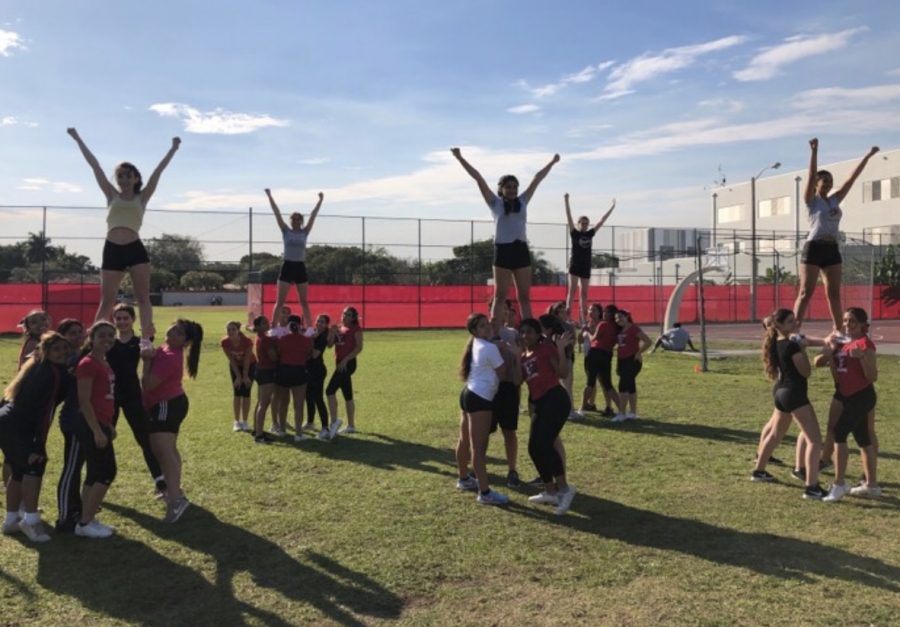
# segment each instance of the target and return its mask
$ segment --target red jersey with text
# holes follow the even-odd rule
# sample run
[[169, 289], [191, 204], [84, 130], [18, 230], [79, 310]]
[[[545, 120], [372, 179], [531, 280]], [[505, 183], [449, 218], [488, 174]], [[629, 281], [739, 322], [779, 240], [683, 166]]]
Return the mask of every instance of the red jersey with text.
[[523, 378], [528, 387], [531, 400], [536, 400], [540, 398], [550, 390], [559, 384], [559, 380], [554, 369], [552, 360], [557, 353], [557, 348], [551, 341], [543, 341], [537, 345], [531, 354], [527, 356], [523, 353], [522, 360], [522, 366]]
[[112, 369], [107, 363], [88, 354], [80, 360], [76, 369], [76, 379], [81, 380], [88, 379], [92, 380], [90, 402], [98, 423], [108, 426], [112, 425], [114, 410], [114, 385], [115, 377]]
[[617, 353], [619, 359], [632, 357], [638, 352], [639, 346], [639, 336], [641, 328], [633, 324], [626, 329], [620, 331], [617, 335]]
[[336, 364], [340, 362], [356, 349], [357, 345], [356, 340], [356, 333], [361, 332], [361, 328], [359, 324], [353, 323], [349, 327], [341, 325], [336, 336], [335, 351]]
[[835, 363], [835, 369], [838, 385], [838, 390], [843, 397], [848, 397], [864, 389], [873, 383], [865, 377], [860, 359], [851, 356], [851, 351], [855, 348], [865, 351], [873, 352], [877, 349], [869, 337], [865, 336], [844, 344], [840, 348], [834, 355]]

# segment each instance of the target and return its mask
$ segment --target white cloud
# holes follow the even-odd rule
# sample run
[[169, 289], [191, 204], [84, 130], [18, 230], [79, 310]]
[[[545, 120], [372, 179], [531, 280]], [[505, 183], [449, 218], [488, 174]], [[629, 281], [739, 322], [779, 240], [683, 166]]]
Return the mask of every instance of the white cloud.
[[326, 163], [330, 161], [330, 157], [312, 157], [298, 160], [298, 163], [305, 165], [321, 165]]
[[614, 61], [605, 61], [595, 65], [590, 65], [575, 73], [566, 75], [556, 82], [533, 88], [530, 87], [526, 81], [521, 80], [516, 83], [517, 86], [523, 87], [531, 92], [532, 96], [538, 99], [554, 95], [569, 85], [589, 82], [596, 78], [599, 74], [614, 64]]
[[592, 100], [596, 102], [607, 101], [618, 99], [628, 95], [634, 93], [635, 90], [627, 89], [622, 90], [612, 91], [602, 94]]
[[646, 53], [632, 59], [614, 68], [610, 73], [608, 82], [604, 90], [607, 99], [627, 95], [635, 84], [648, 81], [660, 75], [673, 72], [690, 66], [701, 56], [729, 48], [745, 42], [747, 37], [734, 35], [700, 44], [666, 49], [657, 54]]
[[234, 113], [220, 108], [207, 112], [202, 112], [195, 108], [185, 104], [177, 103], [160, 103], [151, 105], [148, 109], [164, 117], [173, 117], [181, 119], [187, 132], [202, 134], [220, 134], [229, 135], [250, 133], [266, 127], [281, 127], [288, 126], [288, 122], [265, 114]]
[[704, 100], [698, 102], [698, 106], [702, 107], [730, 113], [736, 113], [742, 111], [744, 108], [744, 104], [737, 100], [726, 98], [713, 98]]
[[5, 116], [0, 119], [0, 127], [5, 126], [13, 126], [20, 125], [31, 128], [39, 126], [34, 122], [21, 120], [15, 116]]
[[897, 69], [890, 70], [886, 72], [887, 75], [892, 76], [900, 76], [900, 68], [895, 68]]
[[782, 44], [765, 49], [752, 58], [747, 67], [733, 73], [735, 79], [742, 82], [767, 80], [777, 75], [782, 67], [808, 57], [819, 55], [845, 47], [854, 35], [869, 30], [865, 27], [859, 27], [834, 33], [828, 33], [816, 36], [802, 35], [787, 38]]
[[22, 179], [22, 183], [17, 189], [29, 191], [40, 191], [44, 192], [48, 191], [56, 193], [79, 193], [84, 190], [78, 185], [62, 181], [54, 181], [44, 178], [34, 177], [36, 178], [26, 178]]
[[830, 108], [836, 105], [841, 107], [854, 106], [871, 106], [886, 103], [900, 99], [900, 84], [888, 84], [854, 89], [837, 87], [822, 88], [810, 90], [799, 93], [792, 99], [791, 104], [798, 108], [805, 109], [817, 109], [822, 108], [825, 102]]
[[540, 106], [530, 103], [509, 108], [506, 110], [510, 113], [517, 114], [523, 114], [532, 113], [536, 112], [540, 110]]
[[12, 51], [17, 49], [21, 50], [25, 50], [26, 48], [22, 39], [16, 32], [4, 30], [0, 29], [0, 56], [8, 57]]

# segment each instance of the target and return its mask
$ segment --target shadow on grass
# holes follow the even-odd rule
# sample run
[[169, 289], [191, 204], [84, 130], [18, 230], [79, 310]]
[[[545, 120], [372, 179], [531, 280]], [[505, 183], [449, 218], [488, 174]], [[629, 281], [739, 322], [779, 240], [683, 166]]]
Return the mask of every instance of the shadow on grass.
[[[656, 419], [642, 417], [636, 420], [630, 420], [620, 423], [613, 423], [610, 419], [589, 417], [586, 421], [568, 423], [567, 426], [584, 426], [615, 431], [621, 431], [668, 437], [687, 437], [735, 443], [757, 445], [759, 441], [760, 431], [751, 431], [720, 426], [697, 423], [687, 423], [667, 422]], [[794, 445], [796, 438], [792, 435], [786, 435], [782, 443]], [[764, 425], [766, 420], [760, 420], [760, 430]]]
[[[509, 507], [509, 511], [633, 545], [680, 553], [717, 563], [747, 569], [764, 575], [813, 583], [819, 577], [856, 583], [893, 592], [900, 592], [900, 569], [877, 559], [858, 555], [841, 549], [808, 541], [769, 534], [740, 531], [695, 520], [670, 516], [578, 493], [569, 516], [557, 517], [548, 509], [516, 504]], [[814, 507], [825, 507], [818, 504], [809, 504]]]
[[[32, 599], [35, 597], [34, 592], [24, 582], [0, 568], [0, 581], [15, 589], [16, 594], [25, 598]], [[25, 545], [26, 543], [23, 539], [22, 544]]]
[[171, 560], [142, 543], [120, 536], [104, 541], [87, 541], [79, 538], [49, 543], [41, 548], [37, 582], [46, 589], [77, 598], [85, 607], [108, 617], [141, 625], [203, 624], [244, 625], [249, 621], [277, 627], [295, 624], [298, 617], [284, 618], [241, 599], [239, 586], [234, 580], [239, 573], [249, 572], [255, 586], [275, 592], [290, 600], [314, 607], [331, 621], [343, 625], [362, 625], [374, 619], [384, 620], [399, 617], [403, 604], [401, 599], [370, 578], [315, 552], [306, 552], [299, 560], [288, 554], [277, 544], [237, 526], [223, 522], [210, 512], [198, 506], [191, 506], [178, 526], [166, 525], [148, 515], [120, 505], [105, 503], [104, 508], [132, 520], [150, 532], [204, 555], [195, 560], [202, 564], [211, 559], [214, 578], [212, 583], [199, 571]]

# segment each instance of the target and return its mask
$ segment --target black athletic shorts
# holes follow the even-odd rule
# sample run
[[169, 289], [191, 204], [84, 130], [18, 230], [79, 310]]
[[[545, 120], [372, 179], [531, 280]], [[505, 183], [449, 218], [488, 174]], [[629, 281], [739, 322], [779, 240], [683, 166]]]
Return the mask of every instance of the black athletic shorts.
[[773, 395], [774, 405], [777, 410], [783, 412], [790, 413], [800, 408], [810, 404], [807, 394], [801, 390], [796, 390], [788, 386], [781, 386], [777, 385], [773, 387]]
[[498, 390], [493, 401], [493, 414], [491, 432], [495, 432], [498, 425], [503, 431], [516, 431], [518, 426], [519, 406], [519, 387], [513, 383], [508, 381], [500, 381]]
[[868, 414], [876, 407], [877, 399], [874, 386], [870, 385], [862, 390], [848, 397], [844, 398], [842, 411], [834, 428], [835, 443], [846, 443], [849, 433], [853, 434], [858, 446], [865, 447], [871, 445], [871, 435], [868, 428]]
[[812, 240], [806, 242], [802, 250], [801, 263], [816, 266], [820, 268], [825, 268], [830, 266], [842, 264], [842, 257], [837, 242], [826, 240]]
[[277, 383], [276, 382], [276, 369], [257, 369], [255, 372], [255, 380], [259, 386]]
[[305, 366], [279, 364], [276, 373], [276, 382], [278, 386], [289, 388], [302, 386], [307, 384], [308, 379], [307, 374], [307, 370]]
[[497, 267], [512, 270], [529, 267], [531, 263], [529, 250], [527, 242], [516, 240], [514, 242], [502, 244], [495, 244], [493, 265]]
[[132, 267], [142, 264], [149, 264], [149, 256], [141, 240], [138, 239], [133, 242], [122, 245], [113, 243], [108, 240], [105, 242], [102, 254], [102, 264], [101, 269], [106, 270], [123, 272]]
[[159, 403], [151, 407], [148, 426], [148, 433], [157, 433], [164, 432], [177, 434], [183, 421], [186, 417], [189, 407], [189, 403], [186, 395], [181, 395], [174, 398]]
[[591, 264], [585, 264], [569, 263], [568, 274], [584, 279], [590, 279], [591, 275]]
[[303, 284], [308, 283], [308, 277], [305, 262], [297, 261], [283, 261], [278, 278], [279, 281], [296, 284]]
[[236, 376], [229, 364], [229, 373], [231, 377], [233, 392], [235, 397], [249, 398], [251, 395], [252, 382], [256, 379], [255, 374], [256, 368], [256, 364], [254, 363], [249, 366], [249, 377], [251, 384], [247, 385], [242, 382], [238, 387], [234, 387], [234, 383], [236, 379]]
[[46, 466], [46, 458], [33, 463], [28, 462], [32, 447], [32, 441], [22, 436], [11, 429], [0, 431], [0, 450], [4, 452], [5, 462], [12, 468], [12, 480], [21, 481], [25, 475], [42, 477]]
[[599, 378], [602, 390], [612, 390], [613, 386], [611, 374], [612, 353], [603, 349], [591, 347], [584, 359], [587, 376], [586, 386], [594, 388]]
[[460, 409], [469, 414], [477, 412], [492, 412], [493, 408], [493, 402], [486, 399], [473, 392], [466, 387], [464, 387], [460, 395]]

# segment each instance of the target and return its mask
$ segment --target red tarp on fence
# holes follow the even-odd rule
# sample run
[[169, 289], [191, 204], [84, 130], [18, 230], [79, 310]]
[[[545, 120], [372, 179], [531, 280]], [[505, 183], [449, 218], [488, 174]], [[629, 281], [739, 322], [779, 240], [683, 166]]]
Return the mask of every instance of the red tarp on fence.
[[[471, 311], [485, 311], [493, 288], [483, 285], [423, 286], [403, 285], [311, 285], [308, 292], [313, 314], [328, 313], [335, 320], [346, 305], [356, 305], [367, 328], [412, 328], [459, 327]], [[643, 324], [660, 323], [674, 286], [595, 286], [590, 288], [590, 302], [613, 303], [631, 311], [636, 321]], [[93, 319], [100, 296], [99, 284], [47, 284], [46, 289], [47, 308], [55, 324], [67, 316], [89, 321]], [[0, 289], [0, 333], [18, 332], [17, 323], [31, 309], [40, 307], [44, 299], [43, 286], [36, 284], [1, 284]], [[749, 320], [749, 286], [707, 286], [705, 290], [707, 319], [712, 322], [744, 322]], [[779, 307], [793, 307], [797, 286], [759, 285], [757, 296], [757, 311], [760, 317]], [[566, 288], [562, 286], [534, 286], [531, 291], [533, 311], [540, 314], [552, 303], [565, 299]], [[900, 302], [880, 298], [884, 288], [874, 286], [872, 319], [900, 319]], [[679, 318], [686, 322], [697, 321], [697, 287], [692, 285], [684, 294]], [[844, 306], [860, 303], [868, 306], [869, 288], [849, 285], [843, 291]], [[829, 313], [821, 285], [813, 298], [809, 319], [827, 319]], [[262, 312], [269, 316], [276, 296], [275, 285], [265, 285], [261, 291]], [[289, 304], [296, 307], [296, 292], [291, 290]]]

